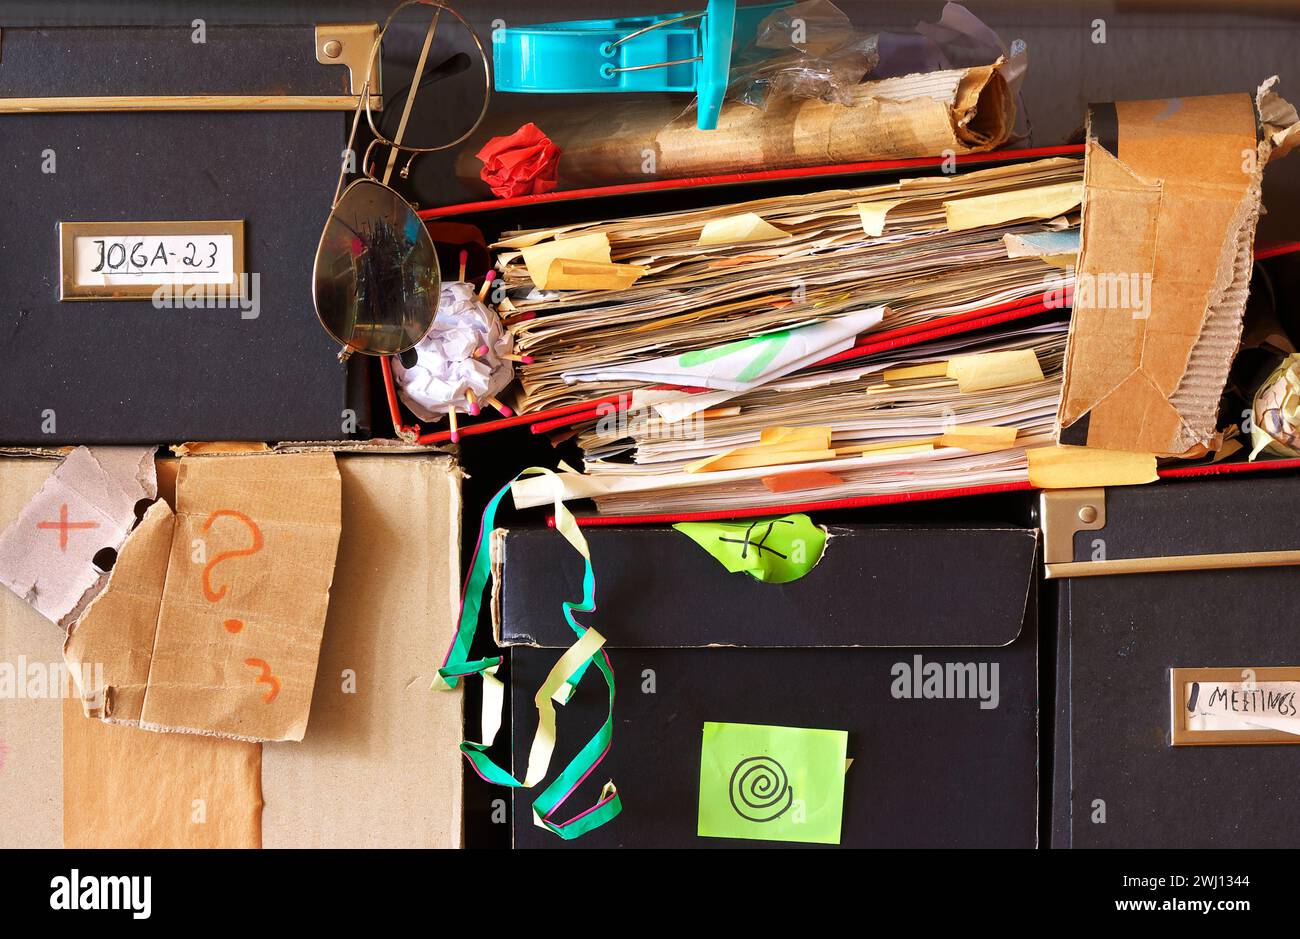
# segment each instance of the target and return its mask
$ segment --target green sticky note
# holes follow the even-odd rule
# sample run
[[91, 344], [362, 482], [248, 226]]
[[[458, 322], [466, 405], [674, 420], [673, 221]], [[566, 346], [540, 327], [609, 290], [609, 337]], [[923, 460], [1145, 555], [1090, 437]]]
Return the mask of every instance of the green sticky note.
[[703, 732], [700, 779], [698, 836], [831, 844], [840, 844], [848, 732], [761, 725], [705, 722]]
[[821, 558], [827, 537], [824, 529], [816, 525], [803, 513], [749, 522], [723, 522], [679, 523], [672, 526], [695, 541], [732, 573], [743, 572], [764, 583], [783, 584], [799, 579], [808, 573]]

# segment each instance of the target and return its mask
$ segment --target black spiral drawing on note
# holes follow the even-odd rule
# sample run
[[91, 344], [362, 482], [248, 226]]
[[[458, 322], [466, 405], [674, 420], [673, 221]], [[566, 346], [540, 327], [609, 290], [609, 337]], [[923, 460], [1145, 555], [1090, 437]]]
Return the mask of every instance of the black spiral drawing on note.
[[780, 763], [770, 757], [758, 756], [742, 759], [734, 769], [729, 782], [729, 798], [734, 811], [743, 818], [756, 822], [769, 822], [777, 819], [790, 809], [793, 801], [793, 791], [789, 784], [788, 775]]

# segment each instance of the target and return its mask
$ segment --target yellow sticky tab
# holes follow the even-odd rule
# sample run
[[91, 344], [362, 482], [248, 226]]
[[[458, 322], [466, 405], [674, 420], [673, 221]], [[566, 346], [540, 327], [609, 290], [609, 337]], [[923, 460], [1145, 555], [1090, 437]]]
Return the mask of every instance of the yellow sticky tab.
[[760, 433], [760, 446], [767, 447], [789, 449], [829, 449], [832, 432], [829, 426], [814, 426], [793, 428], [783, 427], [764, 428]]
[[703, 246], [748, 242], [787, 237], [787, 233], [767, 222], [754, 212], [709, 221], [703, 227], [696, 245]]
[[839, 455], [878, 455], [882, 454], [901, 455], [933, 451], [938, 437], [934, 440], [918, 441], [886, 442], [862, 445], [854, 445], [836, 448], [835, 452]]
[[1156, 481], [1158, 477], [1155, 455], [1070, 446], [1047, 446], [1027, 450], [1029, 478], [1034, 487], [1046, 489], [1080, 488], [1143, 484]]
[[522, 785], [526, 788], [534, 787], [546, 777], [555, 744], [555, 732], [556, 718], [554, 697], [584, 663], [600, 650], [604, 643], [604, 638], [593, 629], [588, 629], [558, 660], [537, 692], [534, 699], [539, 718], [538, 727], [531, 746], [525, 778]]
[[932, 363], [888, 369], [884, 370], [882, 376], [884, 381], [889, 382], [913, 379], [939, 377], [947, 377], [947, 361], [940, 361]]
[[599, 262], [606, 264], [611, 263], [610, 243], [607, 235], [601, 231], [580, 236], [549, 241], [523, 248], [522, 253], [527, 270], [535, 286], [540, 289], [550, 289], [548, 279], [553, 262], [558, 259], [574, 261]]
[[647, 268], [634, 265], [557, 258], [551, 262], [546, 278], [547, 289], [562, 290], [618, 290], [630, 287], [647, 272]]
[[950, 359], [947, 364], [947, 376], [957, 380], [960, 392], [964, 394], [1016, 385], [1044, 381], [1044, 376], [1035, 353], [1032, 349], [1019, 349], [960, 356]]
[[689, 473], [704, 472], [716, 472], [728, 470], [832, 460], [837, 457], [836, 451], [828, 449], [808, 450], [789, 450], [776, 448], [754, 447], [734, 450], [716, 457], [712, 457], [687, 465], [684, 470]]
[[943, 202], [948, 230], [952, 232], [1002, 224], [1023, 219], [1048, 219], [1068, 212], [1081, 204], [1084, 186], [1076, 181], [953, 200]]
[[905, 202], [910, 200], [902, 199], [865, 203], [859, 203], [854, 207], [858, 210], [864, 233], [871, 237], [880, 237], [883, 233], [888, 212]]
[[1015, 445], [1017, 434], [1017, 427], [1009, 427], [973, 425], [954, 425], [946, 430], [937, 443], [942, 447], [955, 447], [974, 452], [992, 452], [1007, 449]]

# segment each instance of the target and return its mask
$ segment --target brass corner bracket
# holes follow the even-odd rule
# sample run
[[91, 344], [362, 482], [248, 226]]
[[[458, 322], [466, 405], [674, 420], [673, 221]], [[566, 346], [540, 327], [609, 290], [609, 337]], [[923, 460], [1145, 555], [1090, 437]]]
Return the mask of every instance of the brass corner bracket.
[[1106, 526], [1106, 494], [1103, 488], [1044, 490], [1040, 496], [1040, 524], [1043, 532], [1045, 576], [1049, 579], [1072, 575], [1071, 568], [1075, 567], [1074, 554], [1074, 537], [1077, 532], [1101, 530]]
[[[379, 33], [378, 23], [329, 23], [316, 25], [315, 40], [316, 60], [321, 64], [347, 66], [349, 73], [349, 89], [351, 94], [358, 96], [365, 81], [365, 71], [375, 41]], [[377, 55], [370, 76], [372, 107], [381, 107], [380, 61]]]

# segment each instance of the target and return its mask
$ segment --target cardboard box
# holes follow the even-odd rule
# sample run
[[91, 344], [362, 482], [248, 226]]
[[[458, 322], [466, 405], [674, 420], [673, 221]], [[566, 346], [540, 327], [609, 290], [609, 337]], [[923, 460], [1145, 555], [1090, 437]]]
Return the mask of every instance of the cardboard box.
[[1297, 112], [1271, 91], [1272, 80], [1254, 97], [1244, 94], [1124, 102], [1092, 106], [1088, 119], [1081, 240], [1058, 426], [1060, 443], [1169, 455], [1204, 453], [1216, 432], [1219, 401], [1241, 336], [1265, 163], [1294, 144]]
[[[587, 529], [597, 586], [597, 610], [578, 619], [602, 632], [618, 684], [612, 749], [573, 798], [573, 813], [591, 804], [607, 779], [617, 783], [624, 812], [608, 824], [574, 841], [561, 841], [531, 822], [532, 791], [514, 790], [513, 835], [515, 847], [762, 847], [782, 842], [700, 837], [697, 829], [704, 722], [730, 722], [848, 731], [842, 846], [1034, 846], [1038, 839], [1037, 535], [1018, 528], [916, 528], [832, 525], [824, 556], [806, 577], [786, 584], [767, 584], [727, 570], [693, 541], [670, 528]], [[499, 585], [495, 602], [500, 640], [510, 651], [515, 773], [522, 773], [536, 716], [532, 695], [573, 635], [560, 613], [562, 600], [580, 598], [580, 559], [557, 546], [560, 535], [546, 529], [517, 529], [498, 538]], [[560, 712], [553, 773], [571, 758], [605, 718], [606, 696], [598, 675], [590, 676]], [[973, 682], [956, 698], [913, 697], [927, 666], [973, 665], [997, 691], [996, 706], [982, 707]]]
[[[1300, 478], [1261, 477], [1246, 485], [1233, 481], [1168, 482], [1151, 486], [1045, 494], [1043, 511], [1048, 575], [1062, 578], [1059, 591], [1052, 846], [1123, 848], [1293, 848], [1300, 845], [1300, 805], [1290, 796], [1300, 745], [1297, 728], [1281, 735], [1266, 726], [1250, 729], [1230, 743], [1210, 736], [1175, 745], [1174, 732], [1189, 704], [1202, 709], [1211, 690], [1192, 695], [1193, 680], [1172, 669], [1214, 669], [1210, 678], [1244, 690], [1248, 682], [1294, 705], [1300, 686], [1300, 647], [1291, 606], [1300, 554], [1296, 549], [1295, 521], [1300, 510]], [[1271, 721], [1254, 706], [1261, 696], [1240, 694], [1235, 701], [1245, 722]], [[1091, 524], [1078, 524], [1079, 511], [1088, 505]], [[1268, 687], [1279, 680], [1292, 682], [1290, 689]], [[1290, 669], [1282, 680], [1270, 669]]]
[[[48, 696], [48, 680], [62, 662], [63, 632], [6, 589], [0, 594], [0, 815], [10, 820], [0, 833], [0, 846], [176, 847], [455, 847], [461, 844], [461, 697], [429, 690], [458, 605], [460, 508], [458, 471], [441, 455], [339, 455], [336, 459], [342, 484], [342, 531], [306, 734], [302, 741], [264, 744], [188, 734], [156, 733], [82, 717], [80, 702]], [[48, 459], [0, 459], [0, 526], [8, 524], [58, 465]], [[159, 494], [171, 499], [180, 460], [158, 462]], [[276, 460], [278, 456], [256, 455], [237, 459]]]

